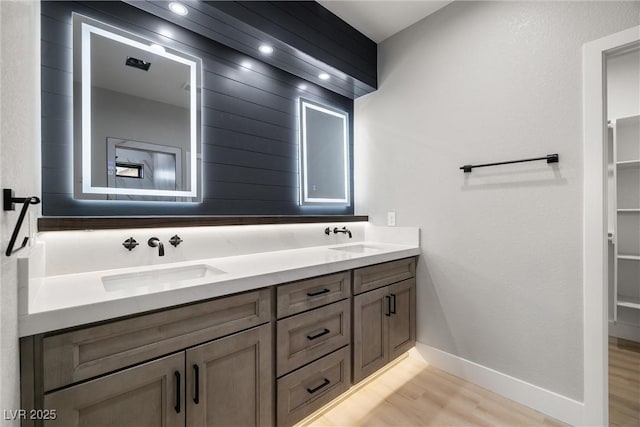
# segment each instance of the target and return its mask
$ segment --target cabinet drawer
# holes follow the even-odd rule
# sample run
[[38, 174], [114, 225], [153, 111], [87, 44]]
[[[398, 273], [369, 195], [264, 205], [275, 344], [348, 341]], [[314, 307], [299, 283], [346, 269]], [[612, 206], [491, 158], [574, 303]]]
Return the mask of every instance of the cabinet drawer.
[[47, 336], [43, 339], [43, 357], [44, 387], [46, 391], [151, 359], [270, 321], [271, 315], [270, 288], [231, 296], [204, 302], [81, 329], [55, 335]]
[[353, 285], [353, 293], [354, 295], [404, 280], [415, 277], [415, 258], [407, 258], [399, 260], [388, 262], [358, 269], [354, 270]]
[[277, 317], [280, 318], [295, 314], [324, 305], [344, 299], [350, 296], [350, 272], [343, 272], [282, 285], [277, 287]]
[[345, 300], [281, 320], [277, 321], [277, 375], [280, 376], [286, 373], [350, 343], [350, 300]]
[[350, 385], [350, 347], [347, 346], [316, 361], [278, 380], [277, 385], [277, 425], [282, 426], [289, 426], [312, 413], [347, 390]]

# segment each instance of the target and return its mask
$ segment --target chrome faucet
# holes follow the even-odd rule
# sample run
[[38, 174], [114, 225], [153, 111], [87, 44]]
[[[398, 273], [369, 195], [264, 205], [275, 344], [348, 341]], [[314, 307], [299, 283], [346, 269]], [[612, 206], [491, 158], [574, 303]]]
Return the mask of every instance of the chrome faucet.
[[158, 247], [159, 249], [159, 256], [164, 256], [164, 246], [160, 239], [156, 237], [153, 237], [148, 240], [148, 245], [151, 247]]

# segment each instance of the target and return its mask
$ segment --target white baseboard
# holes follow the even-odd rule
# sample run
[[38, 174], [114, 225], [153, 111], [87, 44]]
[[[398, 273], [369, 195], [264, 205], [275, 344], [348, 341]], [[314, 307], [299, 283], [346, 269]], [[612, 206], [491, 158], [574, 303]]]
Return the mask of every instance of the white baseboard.
[[423, 361], [431, 365], [489, 390], [510, 399], [571, 425], [582, 425], [584, 417], [584, 404], [580, 402], [489, 368], [421, 343], [416, 343], [416, 347], [409, 351], [410, 357]]
[[640, 342], [640, 325], [634, 325], [626, 323], [620, 322], [613, 323], [612, 321], [609, 321], [609, 335], [619, 338], [625, 339], [633, 341]]

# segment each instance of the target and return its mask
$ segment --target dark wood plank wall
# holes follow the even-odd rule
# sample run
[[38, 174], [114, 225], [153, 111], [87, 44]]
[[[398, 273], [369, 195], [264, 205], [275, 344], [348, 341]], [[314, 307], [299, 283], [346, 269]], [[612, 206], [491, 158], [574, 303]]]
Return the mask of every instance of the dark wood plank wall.
[[[298, 186], [297, 103], [300, 96], [347, 111], [353, 124], [353, 101], [176, 25], [121, 2], [42, 2], [42, 148], [43, 216], [126, 216], [149, 215], [353, 215], [353, 205], [338, 207], [302, 207], [298, 205]], [[72, 10], [137, 34], [203, 59], [203, 202], [190, 204], [150, 202], [90, 201], [73, 199], [72, 178], [72, 57], [71, 16]], [[251, 62], [251, 69], [241, 65], [247, 60]], [[301, 83], [306, 84], [307, 90], [298, 89]], [[352, 131], [350, 155], [353, 160]], [[353, 195], [353, 180], [351, 176], [351, 191]]]
[[[292, 1], [262, 2], [202, 1], [185, 3], [190, 12], [186, 16], [178, 17], [169, 10], [167, 1], [147, 0], [123, 0], [129, 4], [165, 19], [170, 20], [194, 32], [261, 60], [332, 91], [354, 99], [377, 89], [377, 44], [372, 41], [314, 1]], [[261, 43], [268, 43], [274, 47], [274, 53], [265, 56], [257, 50]], [[318, 77], [321, 72], [326, 72], [333, 76], [328, 80], [323, 80]]]
[[210, 6], [222, 11], [279, 40], [355, 78], [355, 86], [377, 88], [377, 44], [369, 39], [316, 2], [312, 1], [204, 1]]

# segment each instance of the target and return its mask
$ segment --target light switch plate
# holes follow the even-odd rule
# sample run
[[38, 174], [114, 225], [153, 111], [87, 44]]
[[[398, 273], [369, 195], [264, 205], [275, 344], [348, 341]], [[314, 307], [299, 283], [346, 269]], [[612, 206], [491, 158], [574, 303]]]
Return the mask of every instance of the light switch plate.
[[396, 226], [396, 212], [394, 211], [389, 211], [387, 214], [387, 225], [390, 226]]

